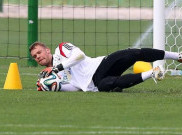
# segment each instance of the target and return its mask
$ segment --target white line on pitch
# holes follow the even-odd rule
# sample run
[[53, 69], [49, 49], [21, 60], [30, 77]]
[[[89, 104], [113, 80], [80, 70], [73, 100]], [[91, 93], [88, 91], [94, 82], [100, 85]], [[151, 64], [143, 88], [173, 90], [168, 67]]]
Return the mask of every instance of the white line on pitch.
[[91, 126], [82, 127], [71, 125], [54, 125], [44, 124], [40, 125], [39, 123], [39, 125], [33, 124], [0, 124], [0, 127], [18, 127], [23, 128], [21, 127], [28, 128], [53, 128], [53, 127], [56, 128], [78, 128], [93, 129], [113, 129], [117, 130], [115, 129], [131, 130], [182, 130], [182, 128], [180, 127], [127, 127], [115, 126], [117, 127], [108, 126], [104, 127], [106, 126]]
[[0, 132], [0, 134], [7, 135], [5, 134], [12, 135], [21, 135], [19, 134], [28, 135], [54, 135], [69, 134], [75, 134], [73, 135], [78, 134], [78, 135], [83, 134], [131, 134], [146, 135], [158, 135], [156, 134], [160, 135], [158, 134], [173, 135], [181, 135], [182, 133], [182, 132], [174, 132], [174, 131], [172, 132], [168, 131], [170, 132], [166, 131], [165, 132], [163, 131], [142, 131], [144, 132], [140, 131], [78, 131], [64, 132], [62, 131], [58, 132], [54, 132], [50, 131], [52, 132], [47, 131], [37, 132], [13, 132], [9, 131], [11, 132], [7, 131], [9, 132]]
[[[19, 75], [21, 75], [34, 76], [38, 76], [38, 74], [28, 73], [22, 73]], [[0, 73], [0, 74], [5, 75], [7, 75], [7, 73]]]

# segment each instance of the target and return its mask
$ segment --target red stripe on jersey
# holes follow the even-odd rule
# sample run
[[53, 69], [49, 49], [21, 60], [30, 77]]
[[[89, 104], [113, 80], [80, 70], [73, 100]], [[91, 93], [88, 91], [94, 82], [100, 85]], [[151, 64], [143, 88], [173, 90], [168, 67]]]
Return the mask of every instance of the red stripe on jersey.
[[65, 43], [66, 45], [66, 42], [63, 42], [59, 44], [59, 46], [60, 54], [65, 57], [66, 57], [65, 53], [63, 52], [62, 47]]

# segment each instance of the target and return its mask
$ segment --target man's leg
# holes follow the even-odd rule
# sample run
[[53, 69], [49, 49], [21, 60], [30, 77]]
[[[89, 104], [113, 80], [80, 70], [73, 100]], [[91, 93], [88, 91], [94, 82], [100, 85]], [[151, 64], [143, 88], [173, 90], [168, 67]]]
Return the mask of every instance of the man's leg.
[[[118, 87], [121, 89], [130, 87], [142, 82], [147, 79], [152, 77], [152, 70], [150, 71], [139, 74], [129, 74], [121, 76], [120, 75], [137, 61], [141, 61], [152, 62], [156, 60], [160, 60], [166, 58], [171, 58], [171, 56], [167, 55], [165, 55], [165, 51], [161, 50], [152, 49], [148, 48], [145, 48], [141, 49], [129, 49], [116, 52], [110, 55], [105, 59], [102, 62], [98, 69], [94, 75], [93, 79], [94, 83], [99, 89], [101, 91], [109, 91], [113, 89]], [[177, 60], [177, 55], [175, 54], [176, 55], [175, 57]], [[171, 53], [172, 55], [174, 54], [172, 53]]]
[[118, 91], [122, 92], [122, 89], [131, 87], [145, 81], [146, 80], [152, 77], [156, 83], [156, 80], [160, 80], [163, 79], [164, 75], [163, 71], [159, 68], [161, 67], [155, 67], [155, 68], [148, 71], [137, 74], [128, 74], [120, 76], [109, 76], [101, 80], [98, 86], [99, 91], [113, 91], [120, 92]]
[[144, 81], [143, 80], [141, 76], [141, 74], [125, 74], [127, 75], [123, 75], [118, 77], [113, 76], [109, 76], [101, 80], [98, 86], [99, 91], [107, 91], [107, 92], [111, 91], [115, 88], [120, 88], [122, 92], [122, 89], [131, 87], [140, 83]]
[[164, 58], [164, 51], [160, 50], [152, 49], [148, 48], [145, 48], [141, 49], [128, 49], [115, 52], [109, 55], [105, 58], [103, 60], [97, 70], [93, 77], [94, 84], [97, 86], [98, 86], [101, 80], [109, 76], [114, 76], [118, 77], [131, 66], [137, 61], [143, 61], [152, 62], [156, 60], [160, 60]]

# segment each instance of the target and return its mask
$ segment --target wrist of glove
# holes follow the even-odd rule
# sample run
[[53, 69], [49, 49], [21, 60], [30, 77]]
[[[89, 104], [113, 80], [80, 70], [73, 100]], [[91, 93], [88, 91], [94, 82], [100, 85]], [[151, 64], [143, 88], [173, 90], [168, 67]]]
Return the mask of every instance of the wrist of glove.
[[57, 65], [57, 66], [52, 68], [52, 71], [56, 72], [54, 73], [59, 73], [57, 72], [64, 70], [63, 66], [64, 65], [61, 64]]

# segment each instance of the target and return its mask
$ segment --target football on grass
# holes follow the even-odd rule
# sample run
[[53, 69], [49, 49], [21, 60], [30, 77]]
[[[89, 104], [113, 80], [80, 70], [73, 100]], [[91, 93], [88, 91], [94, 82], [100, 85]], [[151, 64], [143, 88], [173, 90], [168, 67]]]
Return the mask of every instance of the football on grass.
[[60, 91], [61, 87], [61, 80], [59, 76], [54, 72], [53, 71], [50, 75], [44, 78], [41, 78], [40, 81], [41, 87], [43, 91]]

